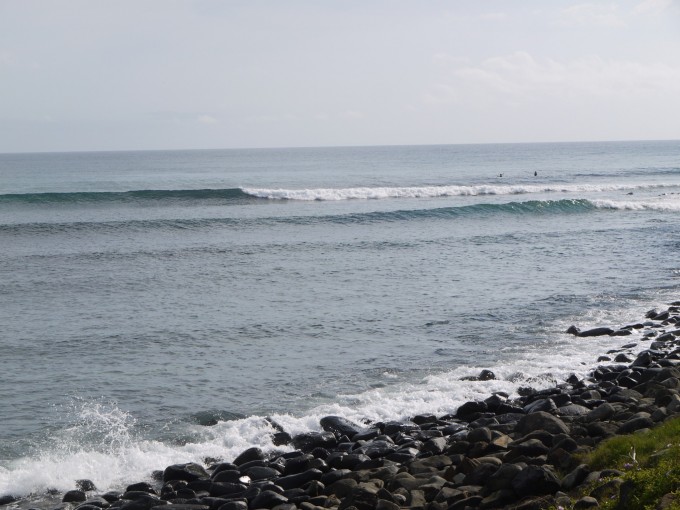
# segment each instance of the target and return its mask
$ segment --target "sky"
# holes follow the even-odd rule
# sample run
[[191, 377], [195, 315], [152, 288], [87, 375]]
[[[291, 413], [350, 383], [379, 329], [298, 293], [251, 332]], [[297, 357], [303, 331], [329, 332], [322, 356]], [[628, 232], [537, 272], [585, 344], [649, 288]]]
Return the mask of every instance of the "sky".
[[19, 152], [333, 146], [680, 139], [680, 0], [581, 1], [545, 0], [417, 0], [0, 0], [0, 152]]

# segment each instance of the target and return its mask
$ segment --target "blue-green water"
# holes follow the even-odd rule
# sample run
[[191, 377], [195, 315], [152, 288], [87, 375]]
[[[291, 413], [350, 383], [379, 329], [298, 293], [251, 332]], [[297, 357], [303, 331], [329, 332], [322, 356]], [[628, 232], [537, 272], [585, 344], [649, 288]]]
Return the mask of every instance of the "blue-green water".
[[[520, 384], [549, 384], [574, 372], [584, 375], [603, 351], [638, 338], [575, 339], [562, 333], [569, 326], [621, 325], [639, 320], [647, 309], [678, 299], [680, 224], [680, 142], [491, 145], [0, 155], [0, 345], [3, 363], [0, 381], [0, 495], [72, 488], [74, 479], [91, 478], [100, 489], [121, 487], [173, 462], [198, 461], [207, 456], [228, 458], [253, 443], [271, 449], [266, 416], [272, 416], [292, 433], [318, 428], [319, 416], [339, 413], [353, 419], [401, 419], [420, 412], [450, 413], [463, 401], [501, 389], [512, 393]], [[490, 368], [500, 377], [497, 381], [463, 382], [459, 378]]]

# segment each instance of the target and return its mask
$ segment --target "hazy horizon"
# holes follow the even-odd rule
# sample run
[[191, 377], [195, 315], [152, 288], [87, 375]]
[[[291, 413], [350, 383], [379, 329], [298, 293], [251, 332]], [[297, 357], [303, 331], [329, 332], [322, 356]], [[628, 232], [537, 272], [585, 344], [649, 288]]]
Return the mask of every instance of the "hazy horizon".
[[86, 153], [135, 152], [158, 152], [187, 151], [224, 151], [273, 150], [298, 149], [302, 150], [309, 149], [328, 149], [386, 147], [398, 147], [457, 146], [496, 145], [530, 145], [553, 144], [580, 144], [653, 143], [678, 142], [680, 139], [671, 139], [603, 140], [581, 140], [563, 141], [559, 140], [545, 141], [497, 142], [493, 141], [472, 143], [452, 143], [392, 144], [338, 145], [280, 146], [260, 147], [256, 146], [246, 147], [212, 147], [194, 148], [190, 147], [137, 149], [129, 149], [123, 148], [119, 149], [87, 150], [23, 151], [12, 151], [0, 152], [0, 155], [26, 154], [73, 153]]
[[680, 140], [680, 0], [621, 0], [604, 3], [575, 1], [476, 2], [432, 0], [420, 3], [381, 0], [318, 3], [308, 0], [279, 3], [271, 1], [164, 0], [101, 2], [82, 0], [0, 0], [0, 153], [263, 148], [663, 140]]

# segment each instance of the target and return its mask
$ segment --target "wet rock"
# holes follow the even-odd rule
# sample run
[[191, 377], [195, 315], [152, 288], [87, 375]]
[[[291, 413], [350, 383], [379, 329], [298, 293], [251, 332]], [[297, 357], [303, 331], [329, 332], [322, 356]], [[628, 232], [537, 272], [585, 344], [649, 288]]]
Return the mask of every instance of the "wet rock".
[[459, 407], [456, 413], [456, 416], [461, 419], [468, 419], [479, 413], [487, 411], [488, 407], [486, 403], [482, 401], [471, 401], [465, 403]]
[[296, 487], [301, 487], [310, 482], [321, 480], [323, 473], [317, 469], [309, 469], [309, 470], [299, 473], [281, 477], [276, 480], [276, 484], [284, 489], [288, 489]]
[[606, 336], [611, 335], [616, 331], [611, 328], [607, 327], [599, 327], [584, 331], [581, 331], [573, 326], [566, 331], [569, 333], [574, 334], [579, 337], [583, 337]]
[[357, 449], [356, 452], [366, 455], [372, 459], [384, 457], [390, 453], [394, 452], [398, 448], [395, 444], [385, 440], [375, 440]]
[[304, 452], [311, 452], [317, 448], [333, 448], [338, 442], [334, 434], [330, 432], [324, 432], [320, 433], [316, 432], [309, 432], [294, 437], [292, 441], [293, 445], [298, 449]]
[[344, 418], [337, 416], [326, 416], [320, 420], [320, 425], [325, 431], [347, 436], [350, 438], [362, 431], [362, 427], [359, 426]]
[[209, 490], [210, 496], [215, 497], [235, 497], [233, 495], [242, 493], [248, 489], [247, 485], [241, 484], [230, 483], [224, 482], [216, 483], [212, 483]]
[[101, 495], [102, 498], [106, 500], [110, 503], [112, 503], [121, 499], [121, 493], [117, 491], [109, 491]]
[[128, 485], [125, 492], [133, 492], [140, 491], [152, 494], [157, 494], [156, 490], [153, 487], [150, 483], [146, 482], [141, 482], [129, 485]]
[[81, 480], [76, 480], [76, 487], [82, 491], [86, 492], [93, 491], [97, 490], [95, 485], [91, 480], [87, 479], [79, 479]]
[[536, 412], [541, 411], [547, 412], [555, 410], [557, 407], [552, 399], [548, 398], [536, 400], [524, 406], [523, 411], [528, 414]]
[[275, 446], [281, 446], [286, 445], [292, 442], [292, 438], [289, 433], [285, 432], [277, 432], [272, 435], [272, 441]]
[[132, 501], [131, 501], [120, 506], [118, 508], [122, 510], [150, 510], [153, 508], [162, 506], [167, 505], [166, 501], [161, 500], [155, 496], [149, 494]]
[[192, 481], [201, 478], [209, 478], [209, 475], [201, 465], [194, 463], [188, 463], [184, 464], [179, 464], [168, 466], [163, 473], [163, 483], [174, 480], [179, 480]]
[[245, 474], [253, 481], [264, 480], [270, 480], [276, 478], [280, 475], [280, 472], [274, 468], [262, 466], [254, 466], [246, 470]]
[[81, 490], [72, 490], [65, 493], [62, 499], [62, 502], [84, 502], [87, 498], [85, 492]]
[[391, 421], [384, 423], [383, 433], [388, 436], [392, 436], [395, 434], [403, 433], [408, 434], [412, 432], [421, 431], [420, 427], [416, 424], [412, 422], [404, 422]]
[[265, 455], [261, 449], [257, 447], [251, 447], [244, 451], [234, 459], [233, 464], [237, 466], [240, 466], [249, 462], [257, 460], [261, 461], [265, 459]]
[[267, 509], [271, 509], [278, 505], [287, 503], [288, 499], [284, 496], [276, 492], [269, 490], [264, 490], [253, 499], [250, 503], [250, 507], [256, 509], [264, 508]]
[[[127, 491], [122, 495], [121, 499], [124, 499], [133, 501], [141, 498], [145, 498], [150, 495], [156, 495], [155, 491], [152, 493], [141, 490], [136, 491]], [[190, 491], [193, 496], [195, 491]], [[189, 490], [185, 488], [184, 490]]]
[[430, 454], [438, 455], [445, 451], [447, 447], [447, 442], [446, 438], [442, 437], [437, 437], [429, 440], [423, 445], [422, 452], [432, 453]]

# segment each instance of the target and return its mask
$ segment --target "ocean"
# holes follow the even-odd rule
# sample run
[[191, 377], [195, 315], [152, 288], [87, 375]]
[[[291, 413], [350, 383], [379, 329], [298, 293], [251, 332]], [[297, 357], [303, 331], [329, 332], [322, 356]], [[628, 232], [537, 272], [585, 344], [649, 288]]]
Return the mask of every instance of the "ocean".
[[[620, 142], [17, 154], [0, 154], [0, 494], [39, 500], [48, 490], [72, 490], [77, 479], [91, 479], [100, 492], [124, 488], [171, 464], [217, 458], [230, 460], [250, 445], [273, 451], [272, 420], [292, 434], [319, 429], [319, 417], [339, 414], [355, 421], [404, 420], [419, 413], [447, 414], [464, 402], [501, 390], [515, 395], [520, 386], [545, 387], [592, 370], [599, 355], [629, 343], [645, 348], [640, 336], [579, 338], [564, 334], [567, 327], [621, 326], [643, 320], [645, 312], [680, 298], [680, 141]], [[491, 369], [497, 378], [486, 382], [461, 379]]]

